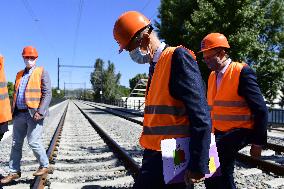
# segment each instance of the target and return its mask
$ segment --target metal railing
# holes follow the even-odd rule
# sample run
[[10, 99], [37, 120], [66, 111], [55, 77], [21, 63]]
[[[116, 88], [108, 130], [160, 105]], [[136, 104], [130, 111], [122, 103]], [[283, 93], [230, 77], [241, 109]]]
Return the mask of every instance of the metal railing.
[[[101, 103], [103, 103], [115, 106], [122, 107], [128, 109], [132, 109], [137, 110], [144, 111], [145, 103], [145, 101], [143, 100], [105, 100]], [[284, 109], [269, 108], [268, 106], [268, 122], [271, 127], [271, 125], [273, 126], [275, 125], [284, 127]]]
[[269, 108], [268, 118], [268, 122], [269, 124], [280, 125], [284, 125], [284, 109], [279, 109]]
[[144, 102], [146, 101], [143, 100], [104, 100], [103, 103], [115, 106], [122, 107], [128, 109], [132, 109], [137, 110], [144, 111], [144, 106], [145, 106]]

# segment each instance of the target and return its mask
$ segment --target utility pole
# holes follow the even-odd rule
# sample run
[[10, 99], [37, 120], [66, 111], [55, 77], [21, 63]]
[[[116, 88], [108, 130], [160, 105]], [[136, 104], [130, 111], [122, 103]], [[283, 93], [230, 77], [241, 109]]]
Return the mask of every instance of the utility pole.
[[58, 59], [58, 66], [57, 64], [58, 68], [58, 80], [57, 84], [58, 84], [57, 88], [59, 91], [59, 67], [60, 69], [59, 60], [59, 56]]
[[84, 82], [84, 100], [86, 100], [86, 82]]
[[101, 103], [103, 102], [103, 95], [102, 97], [103, 93], [102, 89], [103, 87], [103, 66], [101, 63], [101, 88], [100, 86], [101, 90], [100, 88]]
[[[57, 88], [60, 93], [59, 88], [59, 83], [60, 79], [59, 81], [60, 75], [60, 67], [64, 67], [75, 68], [94, 68], [94, 66], [84, 66], [70, 65], [60, 65], [59, 61], [59, 57], [58, 56], [58, 61], [57, 65], [58, 69], [58, 81], [57, 86], [58, 84]], [[64, 96], [65, 94], [65, 84], [72, 84], [70, 83], [65, 83], [64, 81]], [[74, 83], [77, 84], [79, 83]]]

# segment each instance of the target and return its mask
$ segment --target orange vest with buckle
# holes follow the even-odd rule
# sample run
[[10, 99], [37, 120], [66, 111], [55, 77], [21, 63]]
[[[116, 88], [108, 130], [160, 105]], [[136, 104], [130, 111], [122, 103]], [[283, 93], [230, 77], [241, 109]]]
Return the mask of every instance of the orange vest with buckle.
[[144, 148], [159, 151], [161, 150], [161, 140], [165, 139], [176, 138], [189, 137], [189, 121], [184, 104], [183, 102], [174, 98], [170, 95], [169, 86], [171, 67], [172, 59], [172, 55], [176, 47], [167, 47], [162, 53], [155, 67], [154, 73], [152, 77], [151, 84], [146, 94], [146, 97], [144, 113], [143, 130], [142, 134], [140, 138], [140, 143]]
[[7, 84], [4, 71], [4, 66], [3, 57], [0, 56], [0, 105], [1, 109], [0, 114], [0, 123], [3, 123], [8, 121], [12, 119], [11, 111], [11, 107], [8, 93]]
[[[33, 71], [29, 78], [28, 84], [27, 84], [25, 92], [25, 100], [26, 104], [29, 108], [36, 109], [39, 107], [42, 94], [41, 91], [41, 82], [43, 70], [43, 67], [36, 67]], [[21, 70], [21, 71], [17, 73], [15, 84], [14, 98], [13, 103], [13, 110], [15, 107], [15, 105], [17, 97], [19, 87], [22, 76], [23, 76], [24, 70]]]
[[245, 99], [238, 95], [239, 78], [242, 68], [247, 65], [244, 63], [232, 62], [228, 67], [224, 74], [222, 79], [218, 91], [217, 88], [216, 79], [217, 75], [214, 71], [210, 74], [208, 82], [208, 92], [207, 90], [208, 105], [210, 106], [211, 112], [212, 125], [214, 129], [225, 132], [235, 128], [245, 128], [252, 129], [254, 124], [251, 111], [248, 106]]

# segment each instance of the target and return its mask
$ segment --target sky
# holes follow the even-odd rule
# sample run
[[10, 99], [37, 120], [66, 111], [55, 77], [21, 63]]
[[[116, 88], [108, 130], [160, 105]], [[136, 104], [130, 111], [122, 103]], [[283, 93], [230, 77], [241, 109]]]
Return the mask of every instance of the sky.
[[[21, 55], [23, 48], [30, 45], [37, 49], [39, 56], [37, 62], [37, 66], [43, 66], [49, 73], [53, 88], [57, 87], [57, 65], [58, 57], [60, 65], [70, 65], [93, 66], [97, 58], [101, 58], [107, 63], [108, 60], [115, 63], [116, 73], [120, 72], [122, 76], [119, 84], [129, 87], [129, 80], [139, 73], [148, 73], [148, 65], [140, 65], [133, 62], [126, 51], [118, 55], [119, 46], [113, 37], [113, 27], [115, 22], [120, 15], [126, 11], [135, 10], [141, 12], [153, 22], [157, 20], [158, 8], [160, 5], [160, 0], [0, 0], [0, 21], [1, 25], [0, 46], [0, 54], [4, 55], [6, 79], [9, 81], [14, 82], [17, 72], [24, 69], [25, 65]], [[63, 89], [65, 83], [66, 88], [72, 89], [77, 88], [83, 88], [85, 82], [87, 87], [91, 89], [90, 74], [93, 70], [92, 68], [74, 68], [60, 67], [60, 88]]]

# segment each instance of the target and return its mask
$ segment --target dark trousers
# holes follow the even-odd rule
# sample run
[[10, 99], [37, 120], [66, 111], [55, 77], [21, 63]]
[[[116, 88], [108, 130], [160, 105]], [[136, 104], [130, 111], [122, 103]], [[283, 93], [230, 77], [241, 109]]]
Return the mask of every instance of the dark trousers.
[[247, 129], [234, 129], [228, 132], [224, 132], [216, 131], [215, 134], [218, 153], [220, 162], [221, 170], [222, 175], [211, 178], [206, 179], [205, 181], [205, 185], [207, 189], [236, 189], [236, 186], [234, 182], [234, 177], [233, 177], [235, 161], [237, 152], [244, 147], [250, 143], [251, 130]]
[[0, 132], [0, 141], [1, 141], [4, 135], [4, 132], [2, 135]]
[[186, 187], [185, 183], [171, 184], [166, 184], [164, 183], [163, 172], [163, 165], [161, 152], [145, 149], [144, 151], [142, 163], [142, 167], [141, 168], [138, 176], [133, 187], [135, 189], [185, 189]]

